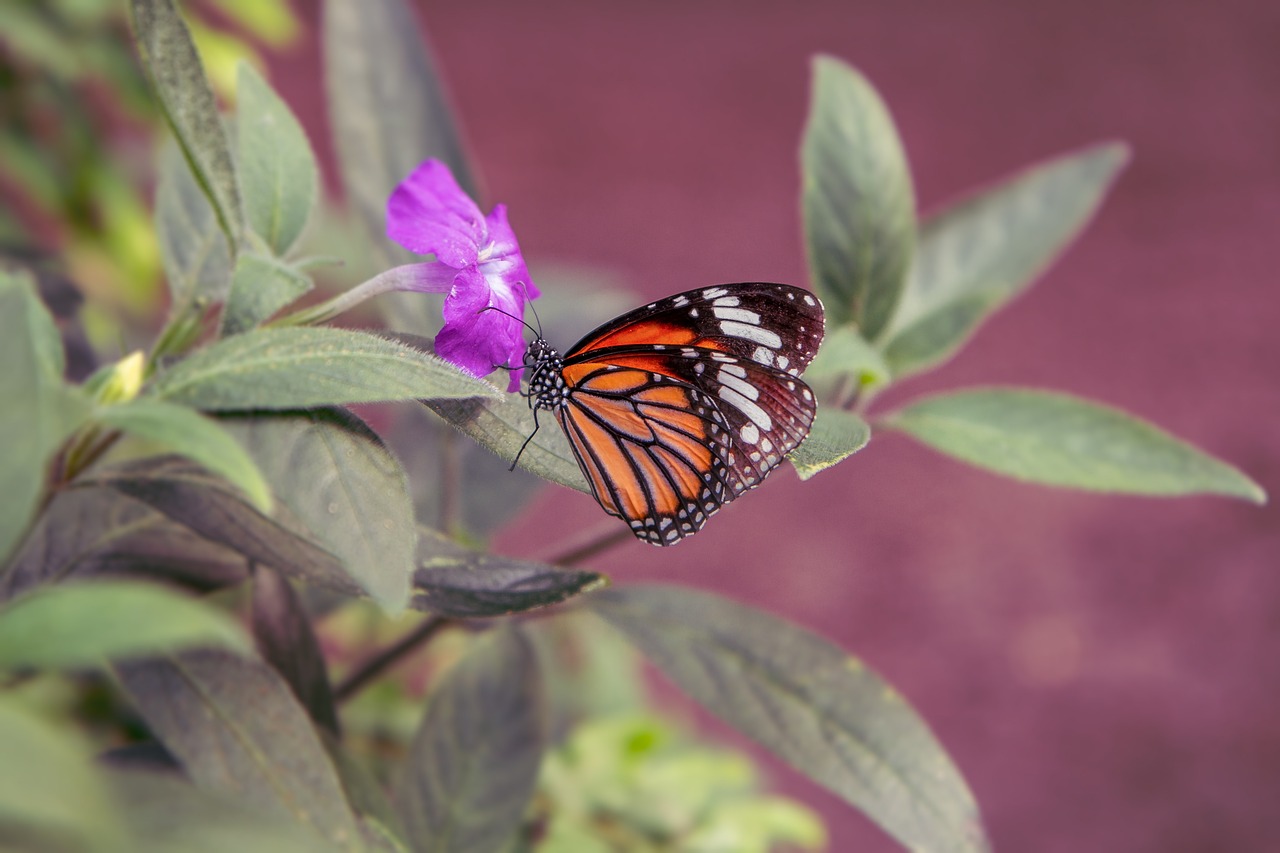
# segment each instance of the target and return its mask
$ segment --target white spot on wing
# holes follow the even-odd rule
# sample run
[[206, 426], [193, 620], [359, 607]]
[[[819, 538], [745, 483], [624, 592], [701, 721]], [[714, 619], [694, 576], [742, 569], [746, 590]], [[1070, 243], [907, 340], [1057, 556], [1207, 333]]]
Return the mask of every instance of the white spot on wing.
[[718, 318], [722, 320], [732, 320], [758, 326], [760, 322], [760, 314], [739, 308], [731, 308], [713, 307], [713, 314]]
[[710, 288], [702, 291], [702, 296], [707, 299], [713, 299], [725, 295], [728, 291], [723, 288]]
[[741, 303], [738, 297], [722, 297], [714, 300], [713, 305], [728, 308], [737, 306]]
[[748, 399], [732, 387], [722, 386], [719, 390], [718, 395], [722, 400], [738, 409], [761, 429], [768, 431], [772, 428], [772, 422], [768, 414], [753, 401]]
[[734, 389], [747, 398], [754, 400], [759, 399], [759, 389], [740, 378], [725, 373], [725, 369], [721, 368], [718, 378], [723, 385]]
[[740, 437], [744, 443], [755, 444], [759, 439], [759, 432], [757, 427], [753, 424], [747, 424], [740, 430]]
[[775, 333], [762, 327], [731, 321], [724, 321], [720, 323], [720, 328], [723, 334], [744, 339], [760, 345], [775, 349], [781, 348], [782, 339]]

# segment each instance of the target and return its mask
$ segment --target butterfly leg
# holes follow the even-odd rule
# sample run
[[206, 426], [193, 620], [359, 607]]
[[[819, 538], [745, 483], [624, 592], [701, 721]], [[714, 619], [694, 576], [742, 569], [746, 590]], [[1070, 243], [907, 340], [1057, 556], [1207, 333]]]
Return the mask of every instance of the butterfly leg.
[[533, 412], [535, 425], [533, 430], [525, 440], [521, 446], [508, 471], [513, 471], [517, 464], [519, 459], [523, 452], [537, 432], [539, 428], [539, 424], [537, 416], [538, 408], [534, 407]]

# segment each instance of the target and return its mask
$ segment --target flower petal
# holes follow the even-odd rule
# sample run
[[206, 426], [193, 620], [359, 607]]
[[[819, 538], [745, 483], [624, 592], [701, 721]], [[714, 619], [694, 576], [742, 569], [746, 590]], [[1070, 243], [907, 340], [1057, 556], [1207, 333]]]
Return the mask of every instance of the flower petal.
[[[456, 277], [453, 289], [445, 301], [443, 311], [446, 324], [435, 340], [436, 354], [477, 377], [487, 376], [500, 365], [519, 365], [522, 361], [525, 348], [522, 323], [515, 318], [523, 307], [523, 300], [517, 304], [514, 294], [504, 287], [494, 290], [477, 270], [462, 270]], [[510, 370], [508, 391], [519, 390], [521, 369]], [[485, 311], [486, 307], [494, 307], [501, 310]]]
[[[489, 245], [481, 249], [480, 263], [491, 283], [496, 275], [511, 289], [530, 301], [541, 295], [531, 278], [517, 241], [515, 234], [508, 221], [506, 205], [498, 204], [486, 218]], [[523, 299], [519, 307], [519, 314], [523, 316]]]
[[482, 248], [488, 241], [488, 225], [477, 205], [458, 185], [445, 163], [432, 159], [425, 162], [396, 187], [387, 202], [387, 236], [408, 250], [420, 254], [435, 254], [438, 260], [455, 269], [461, 269], [475, 264]]

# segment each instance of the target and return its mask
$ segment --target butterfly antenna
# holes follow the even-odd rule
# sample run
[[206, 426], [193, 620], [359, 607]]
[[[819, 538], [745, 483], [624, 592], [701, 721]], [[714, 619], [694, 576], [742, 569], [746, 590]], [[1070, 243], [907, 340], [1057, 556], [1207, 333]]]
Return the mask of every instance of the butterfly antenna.
[[[530, 309], [534, 315], [538, 326], [537, 333], [539, 338], [545, 337], [543, 335], [540, 318], [535, 307], [533, 300], [527, 297], [527, 289], [526, 291], [526, 298]], [[522, 289], [524, 289], [524, 283], [521, 282]]]
[[527, 328], [541, 338], [541, 333], [540, 329], [536, 329], [521, 318], [511, 314], [502, 309], [495, 306], [487, 306], [481, 309], [476, 313], [483, 313], [486, 311], [496, 311], [501, 314], [522, 323]]

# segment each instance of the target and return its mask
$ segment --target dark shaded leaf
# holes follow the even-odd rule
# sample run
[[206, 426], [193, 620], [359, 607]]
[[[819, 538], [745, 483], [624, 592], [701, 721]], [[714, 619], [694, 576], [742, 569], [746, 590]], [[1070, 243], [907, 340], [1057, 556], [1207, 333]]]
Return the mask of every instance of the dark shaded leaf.
[[287, 685], [270, 667], [258, 660], [211, 650], [202, 650], [114, 667], [122, 684], [154, 735], [178, 758], [196, 787], [229, 795], [248, 806], [287, 816], [319, 833], [326, 841], [342, 849], [360, 849], [357, 825], [335, 771], [315, 730]]
[[111, 488], [76, 488], [58, 493], [35, 525], [0, 584], [0, 602], [38, 585], [57, 582], [73, 577], [122, 576], [162, 580], [197, 591], [206, 591], [236, 584], [246, 579], [246, 560], [234, 550], [204, 538], [156, 510]]
[[243, 217], [237, 179], [229, 143], [217, 107], [216, 101], [187, 28], [171, 0], [131, 0], [137, 44], [163, 112], [189, 163], [199, 184], [211, 200], [219, 222], [232, 247], [238, 246], [243, 228]]
[[385, 204], [394, 187], [428, 157], [446, 162], [464, 191], [476, 198], [476, 184], [467, 164], [459, 134], [428, 44], [424, 42], [416, 18], [405, 0], [365, 0], [357, 5], [342, 0], [325, 0], [323, 11], [325, 77], [330, 115], [348, 205], [355, 210], [387, 263], [408, 263], [413, 257], [385, 239]]
[[336, 736], [341, 733], [325, 662], [308, 614], [289, 582], [275, 570], [258, 566], [253, 571], [252, 628], [256, 645], [263, 659], [272, 666], [285, 681], [316, 724]]
[[307, 275], [277, 259], [246, 251], [237, 257], [230, 290], [221, 320], [221, 332], [223, 336], [238, 334], [253, 328], [312, 289], [313, 283]]
[[257, 461], [281, 502], [310, 530], [312, 539], [341, 559], [351, 577], [388, 611], [399, 612], [408, 600], [417, 534], [405, 475], [398, 462], [372, 430], [350, 412], [330, 409], [283, 413], [277, 416], [229, 417], [223, 421]]
[[395, 802], [412, 848], [417, 851], [482, 853], [502, 850], [518, 827], [533, 790], [545, 746], [541, 687], [536, 658], [530, 645], [518, 628], [508, 626], [488, 631], [443, 679], [432, 695], [406, 760], [404, 776], [395, 792]]
[[254, 562], [278, 569], [290, 577], [347, 595], [358, 596], [362, 591], [338, 559], [299, 533], [299, 523], [290, 517], [284, 507], [277, 507], [275, 519], [262, 515], [224, 482], [180, 458], [164, 456], [100, 469], [84, 485], [105, 485], [149, 506], [207, 539], [226, 545]]
[[130, 658], [199, 646], [221, 646], [244, 652], [249, 648], [242, 628], [225, 613], [192, 598], [147, 582], [116, 580], [83, 583], [64, 584], [38, 589], [19, 597], [0, 607], [0, 670], [24, 668], [80, 668], [100, 665], [111, 659]]
[[1130, 155], [1123, 143], [1103, 143], [1039, 164], [967, 197], [924, 221], [914, 261], [886, 343], [885, 355], [896, 376], [906, 376], [934, 366], [954, 354], [988, 315], [1027, 288], [1087, 224]]
[[155, 223], [172, 304], [176, 313], [194, 300], [212, 303], [224, 300], [230, 287], [232, 268], [232, 252], [211, 203], [194, 176], [187, 161], [176, 143], [170, 141], [162, 147], [155, 201]]
[[906, 433], [934, 449], [986, 469], [1031, 482], [1098, 491], [1164, 496], [1218, 494], [1262, 504], [1267, 498], [1261, 487], [1240, 471], [1128, 413], [1069, 395], [1019, 388], [979, 388], [933, 396], [918, 401], [883, 418], [886, 426]]
[[63, 383], [64, 358], [60, 336], [52, 318], [37, 296], [32, 278], [24, 273], [9, 273], [0, 268], [0, 386], [0, 434], [5, 440], [4, 454], [0, 458], [0, 533], [0, 562], [9, 556], [27, 527], [46, 480], [46, 470], [55, 451], [87, 417], [89, 405], [75, 389]]
[[803, 773], [856, 806], [907, 847], [921, 850], [980, 851], [988, 849], [976, 805], [965, 783], [926, 725], [896, 692], [861, 663], [823, 639], [778, 618], [709, 594], [681, 587], [633, 586], [603, 591], [587, 601], [589, 606], [629, 637], [652, 662], [689, 695]]
[[251, 65], [242, 61], [238, 68], [237, 97], [237, 161], [248, 224], [277, 257], [282, 257], [293, 247], [305, 228], [317, 196], [318, 172], [314, 155], [305, 133], [289, 108]]
[[11, 700], [0, 695], [0, 789], [0, 841], [8, 850], [10, 841], [20, 850], [49, 851], [83, 850], [122, 851], [129, 850], [122, 827], [108, 800], [107, 790], [94, 767], [87, 747], [74, 733], [61, 731]]
[[788, 456], [800, 478], [805, 480], [841, 462], [867, 445], [871, 434], [870, 428], [864, 420], [854, 413], [827, 406], [820, 408], [806, 440]]
[[438, 533], [423, 529], [420, 533], [418, 556], [419, 567], [414, 576], [413, 608], [449, 618], [468, 618], [489, 617], [548, 606], [609, 585], [606, 577], [593, 572], [557, 568], [547, 565], [469, 551]]
[[875, 342], [885, 330], [903, 289], [915, 244], [915, 216], [913, 188], [903, 148], [889, 112], [870, 83], [852, 67], [830, 56], [817, 56], [814, 61], [811, 104], [801, 149], [803, 215], [807, 253], [814, 289], [823, 300], [830, 328], [853, 322], [868, 341]]
[[205, 410], [294, 409], [327, 405], [409, 399], [496, 398], [502, 393], [488, 383], [474, 378], [436, 357], [372, 334], [345, 329], [296, 327], [259, 329], [224, 339], [175, 364], [157, 377], [151, 391], [157, 396]]
[[347, 798], [356, 814], [367, 850], [389, 853], [407, 853], [408, 849], [403, 840], [403, 831], [385, 790], [369, 770], [354, 757], [329, 733], [322, 730], [320, 734], [341, 781]]
[[244, 492], [254, 506], [264, 512], [270, 513], [272, 505], [271, 491], [253, 459], [223, 428], [218, 422], [184, 406], [144, 398], [97, 409], [92, 417], [95, 422], [148, 440], [189, 459], [224, 478]]
[[331, 853], [352, 848], [329, 842], [310, 827], [228, 796], [203, 790], [172, 774], [118, 768], [107, 773], [116, 808], [132, 832], [134, 853], [227, 853]]

